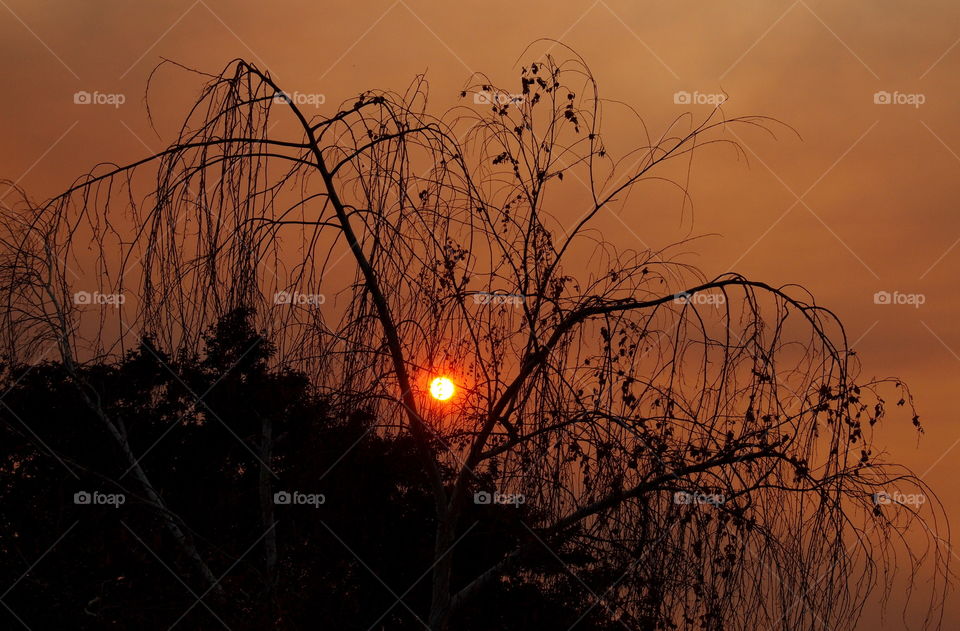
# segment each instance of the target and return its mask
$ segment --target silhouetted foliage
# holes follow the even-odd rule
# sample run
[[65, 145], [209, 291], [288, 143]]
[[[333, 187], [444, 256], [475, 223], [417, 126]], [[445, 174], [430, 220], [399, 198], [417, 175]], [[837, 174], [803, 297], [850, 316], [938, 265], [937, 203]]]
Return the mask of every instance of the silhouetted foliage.
[[[409, 436], [383, 437], [373, 430], [377, 419], [361, 410], [345, 418], [334, 417], [303, 374], [267, 369], [273, 346], [251, 328], [248, 309], [228, 313], [206, 337], [205, 354], [171, 359], [148, 338], [117, 363], [83, 368], [85, 379], [101, 393], [104, 411], [122, 421], [133, 450], [142, 456], [158, 491], [189, 527], [194, 540], [231, 594], [228, 600], [205, 597], [211, 609], [232, 629], [303, 628], [369, 629], [423, 628], [391, 591], [420, 613], [429, 608], [429, 581], [423, 578], [432, 563], [435, 517], [413, 441]], [[163, 564], [185, 570], [176, 545], [159, 526], [154, 507], [142, 499], [126, 474], [127, 465], [60, 363], [46, 362], [37, 366], [6, 366], [3, 375], [2, 460], [0, 564], [3, 584], [10, 584], [76, 521], [50, 557], [38, 564], [7, 598], [14, 611], [29, 612], [30, 626], [39, 629], [167, 628], [197, 600]], [[531, 559], [531, 572], [521, 580], [489, 587], [487, 604], [465, 611], [457, 626], [464, 630], [554, 628], [587, 613], [579, 629], [612, 629], [603, 608], [590, 610], [590, 596], [554, 559]], [[265, 536], [258, 493], [261, 461], [244, 446], [261, 444], [262, 418], [270, 416], [275, 433], [270, 466], [280, 481], [273, 486], [326, 496], [320, 507], [277, 505], [278, 560], [275, 590], [264, 578], [262, 552], [244, 553]], [[466, 578], [491, 564], [524, 534], [519, 522], [527, 508], [487, 504], [473, 509], [468, 518], [474, 524], [455, 551]], [[121, 507], [74, 505], [74, 492], [125, 493]], [[212, 629], [221, 625], [203, 605], [195, 605], [176, 628]], [[585, 573], [582, 578], [599, 589], [609, 577]], [[34, 419], [29, 430], [17, 422], [19, 416]], [[207, 393], [199, 406], [191, 393]]]

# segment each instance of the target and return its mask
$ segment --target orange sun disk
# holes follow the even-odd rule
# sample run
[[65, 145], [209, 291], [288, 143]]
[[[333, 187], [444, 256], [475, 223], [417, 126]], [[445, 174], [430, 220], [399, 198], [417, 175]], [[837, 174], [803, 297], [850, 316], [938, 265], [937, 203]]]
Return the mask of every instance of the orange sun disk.
[[430, 393], [433, 398], [440, 401], [444, 401], [448, 400], [453, 396], [455, 389], [453, 381], [446, 377], [437, 377], [430, 382]]

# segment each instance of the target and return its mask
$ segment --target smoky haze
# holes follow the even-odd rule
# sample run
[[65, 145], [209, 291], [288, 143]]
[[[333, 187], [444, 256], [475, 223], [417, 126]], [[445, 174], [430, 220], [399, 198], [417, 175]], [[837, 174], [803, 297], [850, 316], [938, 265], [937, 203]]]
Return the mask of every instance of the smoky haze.
[[[955, 484], [960, 428], [953, 403], [960, 370], [960, 302], [955, 295], [960, 267], [960, 222], [957, 218], [960, 166], [960, 124], [956, 115], [960, 91], [960, 5], [952, 2], [827, 2], [641, 3], [621, 1], [436, 3], [412, 0], [376, 2], [232, 2], [204, 0], [156, 4], [112, 2], [45, 3], [9, 0], [0, 7], [0, 44], [7, 98], [0, 100], [0, 125], [5, 149], [0, 155], [0, 172], [38, 200], [55, 195], [98, 162], [132, 163], [172, 142], [203, 81], [168, 65], [152, 79], [147, 117], [145, 90], [151, 73], [163, 59], [214, 74], [241, 56], [267, 71], [304, 109], [329, 115], [342, 102], [370, 88], [404, 91], [421, 72], [429, 82], [431, 111], [477, 104], [459, 94], [475, 73], [485, 73], [500, 86], [517, 85], [518, 61], [533, 38], [552, 37], [575, 49], [589, 65], [606, 99], [603, 126], [612, 153], [642, 144], [646, 135], [656, 138], [687, 110], [703, 117], [722, 99], [725, 116], [762, 115], [781, 121], [765, 130], [735, 127], [721, 133], [736, 143], [702, 147], [688, 165], [676, 165], [664, 173], [687, 188], [687, 196], [669, 182], [646, 182], [593, 225], [619, 249], [656, 249], [694, 238], [674, 251], [679, 260], [699, 266], [709, 278], [730, 271], [773, 284], [798, 283], [839, 316], [868, 377], [898, 376], [911, 386], [926, 433], [919, 440], [907, 417], [887, 419], [877, 441], [890, 460], [907, 465], [938, 494], [952, 522], [960, 516], [960, 493]], [[549, 200], [549, 209], [561, 225], [575, 223], [588, 196], [577, 179], [567, 178], [565, 196]], [[897, 616], [881, 624], [869, 606], [861, 628], [902, 628]], [[949, 596], [943, 628], [960, 624], [960, 600]], [[329, 271], [340, 284], [352, 281], [354, 272], [346, 263]], [[83, 274], [95, 274], [92, 259], [76, 261]]]

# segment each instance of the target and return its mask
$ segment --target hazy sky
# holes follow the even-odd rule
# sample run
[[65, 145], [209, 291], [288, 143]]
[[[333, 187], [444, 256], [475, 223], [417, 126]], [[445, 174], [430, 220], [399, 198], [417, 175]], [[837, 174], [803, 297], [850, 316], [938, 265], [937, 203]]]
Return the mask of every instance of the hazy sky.
[[[775, 126], [776, 137], [734, 128], [747, 160], [729, 148], [709, 147], [695, 158], [691, 188], [695, 209], [681, 217], [678, 194], [662, 187], [634, 196], [618, 217], [607, 213], [597, 224], [620, 247], [660, 247], [691, 234], [711, 235], [690, 248], [694, 261], [710, 276], [732, 270], [773, 284], [800, 283], [841, 317], [869, 376], [900, 376], [912, 386], [927, 433], [918, 444], [906, 417], [889, 420], [880, 440], [894, 460], [908, 464], [938, 492], [955, 524], [960, 523], [960, 443], [960, 425], [953, 405], [960, 382], [960, 284], [960, 224], [957, 201], [960, 190], [960, 3], [941, 1], [825, 1], [641, 2], [634, 0], [433, 2], [418, 0], [287, 2], [192, 0], [159, 2], [0, 0], [0, 45], [6, 98], [0, 100], [0, 177], [16, 180], [36, 198], [51, 196], [98, 161], [131, 162], [168, 142], [200, 83], [176, 72], [161, 76], [152, 100], [160, 137], [149, 127], [142, 98], [148, 75], [163, 57], [214, 73], [238, 56], [269, 70], [288, 93], [324, 94], [327, 109], [367, 88], [404, 88], [415, 74], [426, 71], [437, 112], [453, 104], [472, 71], [481, 71], [504, 83], [517, 78], [515, 63], [526, 45], [539, 37], [558, 38], [580, 52], [595, 73], [604, 97], [633, 105], [656, 134], [686, 109], [704, 116], [711, 105], [675, 103], [677, 91], [705, 102], [725, 90], [727, 115], [761, 114], [779, 119], [800, 134]], [[605, 134], [623, 146], [642, 141], [638, 126], [610, 105]], [[922, 294], [923, 305], [875, 303], [875, 292]], [[125, 96], [123, 105], [74, 103], [77, 91]], [[951, 598], [949, 621], [960, 622], [960, 599]], [[559, 206], [552, 213], [572, 220], [578, 209]]]

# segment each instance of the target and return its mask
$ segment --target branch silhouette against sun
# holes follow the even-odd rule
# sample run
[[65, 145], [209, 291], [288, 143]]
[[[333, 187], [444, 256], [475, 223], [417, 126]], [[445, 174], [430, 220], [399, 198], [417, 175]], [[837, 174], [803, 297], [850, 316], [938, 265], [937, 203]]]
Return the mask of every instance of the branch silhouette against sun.
[[[370, 413], [377, 435], [411, 437], [431, 502], [435, 531], [428, 607], [418, 613], [431, 630], [460, 628], [489, 591], [509, 582], [548, 585], [571, 577], [544, 567], [546, 556], [600, 580], [593, 610], [611, 624], [634, 629], [853, 629], [869, 596], [886, 600], [897, 576], [930, 581], [928, 627], [938, 624], [948, 573], [944, 512], [928, 487], [907, 469], [886, 461], [874, 438], [894, 400], [892, 419], [920, 426], [908, 388], [897, 379], [864, 379], [840, 321], [802, 288], [726, 274], [710, 279], [676, 254], [679, 244], [660, 250], [619, 250], [594, 227], [612, 209], [635, 227], [653, 212], [642, 199], [644, 184], [675, 180], [669, 168], [685, 174], [694, 151], [716, 144], [740, 149], [722, 133], [730, 125], [769, 129], [778, 122], [758, 116], [728, 118], [719, 106], [701, 121], [682, 115], [657, 138], [636, 117], [637, 147], [613, 156], [602, 131], [604, 101], [585, 62], [566, 48], [561, 58], [547, 53], [521, 66], [518, 85], [502, 89], [482, 75], [468, 81], [458, 106], [438, 116], [430, 114], [427, 80], [418, 76], [405, 92], [367, 91], [328, 114], [305, 110], [267, 73], [240, 59], [217, 75], [204, 75], [205, 86], [170, 147], [130, 165], [101, 165], [49, 202], [22, 201], [3, 213], [0, 334], [7, 363], [26, 365], [51, 346], [135, 473], [141, 490], [208, 587], [217, 583], [189, 527], [153, 489], [149, 468], [130, 450], [122, 421], [101, 405], [97, 389], [81, 369], [124, 356], [146, 336], [170, 358], [198, 353], [211, 326], [236, 309], [252, 307], [257, 329], [276, 346], [275, 366], [304, 372], [337, 414]], [[502, 551], [464, 571], [457, 543], [479, 519], [477, 492], [523, 496], [515, 522], [501, 524]], [[94, 288], [128, 296], [121, 308], [96, 309], [74, 303], [75, 291]], [[893, 488], [924, 493], [933, 500], [921, 508], [877, 505], [874, 494]], [[324, 294], [322, 307], [275, 299], [282, 294]], [[676, 502], [676, 498], [721, 498], [708, 504]], [[685, 184], [674, 184], [687, 205]]]

